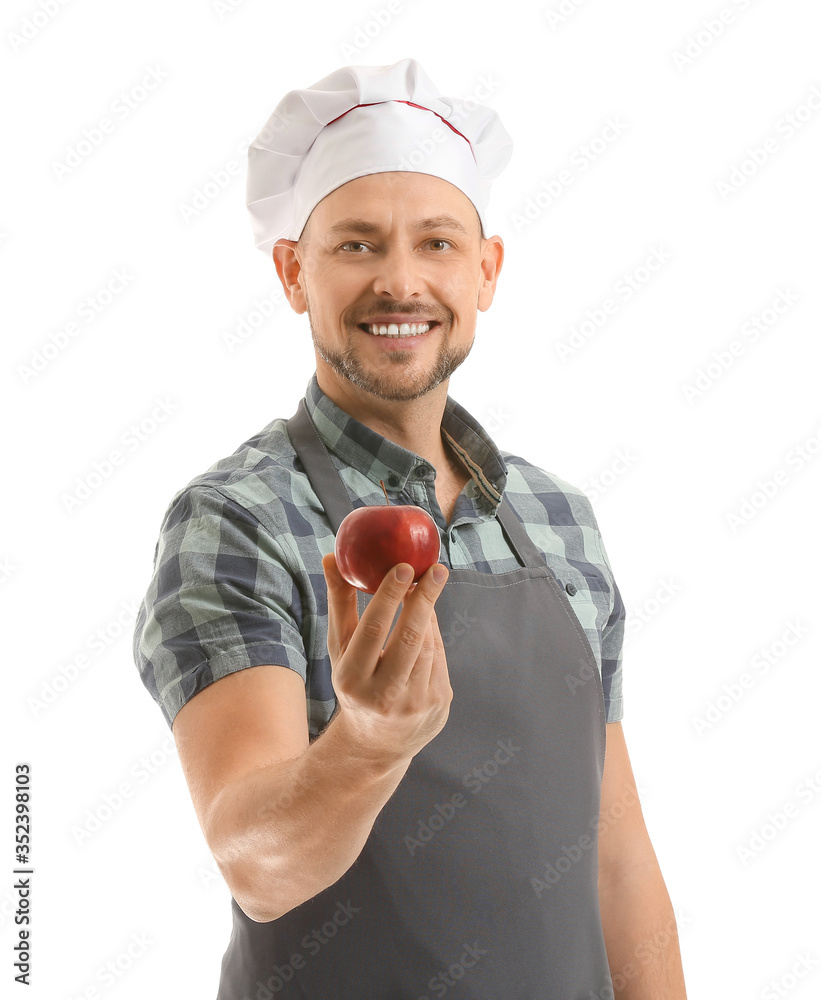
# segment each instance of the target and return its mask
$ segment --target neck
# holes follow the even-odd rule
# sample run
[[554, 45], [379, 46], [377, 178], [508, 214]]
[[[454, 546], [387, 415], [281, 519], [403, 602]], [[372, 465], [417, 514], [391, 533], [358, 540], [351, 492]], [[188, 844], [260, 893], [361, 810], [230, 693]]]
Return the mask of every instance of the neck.
[[341, 409], [350, 416], [380, 435], [426, 460], [438, 471], [446, 472], [451, 461], [441, 435], [441, 424], [447, 400], [448, 381], [444, 382], [420, 398], [404, 401], [387, 400], [362, 391], [345, 380], [333, 377], [317, 368], [317, 381], [323, 392]]

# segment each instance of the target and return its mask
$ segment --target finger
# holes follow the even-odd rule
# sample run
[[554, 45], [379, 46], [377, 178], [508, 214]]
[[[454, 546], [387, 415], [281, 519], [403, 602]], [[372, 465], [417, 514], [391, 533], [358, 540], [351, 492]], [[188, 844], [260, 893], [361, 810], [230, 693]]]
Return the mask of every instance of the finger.
[[450, 681], [444, 644], [436, 612], [434, 611], [431, 622], [433, 633], [434, 649], [429, 682], [430, 691], [445, 691], [450, 689]]
[[[347, 657], [350, 662], [355, 663], [363, 678], [372, 677], [380, 662], [380, 658], [398, 609], [406, 594], [412, 580], [413, 571], [409, 564], [399, 564], [386, 574], [365, 610], [356, 630], [350, 639], [347, 649]], [[407, 580], [401, 580], [396, 573], [404, 568]]]
[[[404, 600], [403, 608], [396, 625], [385, 645], [385, 650], [379, 668], [379, 673], [386, 672], [385, 681], [392, 684], [406, 684], [424, 645], [429, 656], [433, 654], [433, 635], [429, 630], [436, 600], [442, 592], [449, 574], [446, 567], [436, 564], [427, 570], [414, 589]], [[442, 578], [438, 583], [434, 577], [434, 571], [437, 567], [443, 571]]]
[[345, 651], [358, 623], [357, 590], [340, 575], [335, 556], [332, 552], [325, 555], [321, 561], [326, 581], [328, 601], [328, 652], [333, 662]]
[[436, 654], [435, 628], [434, 624], [435, 614], [434, 611], [427, 623], [419, 648], [407, 679], [406, 690], [412, 699], [418, 697], [426, 701], [431, 684], [431, 677]]
[[444, 643], [438, 621], [438, 616], [434, 606], [428, 625], [426, 636], [408, 683], [409, 690], [413, 688], [427, 695], [447, 690], [450, 686], [444, 647]]

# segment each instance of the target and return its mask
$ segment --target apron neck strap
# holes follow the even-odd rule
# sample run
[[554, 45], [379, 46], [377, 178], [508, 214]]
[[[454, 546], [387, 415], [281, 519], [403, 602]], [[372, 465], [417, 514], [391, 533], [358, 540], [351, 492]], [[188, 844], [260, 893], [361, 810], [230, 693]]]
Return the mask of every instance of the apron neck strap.
[[304, 398], [300, 401], [297, 411], [287, 422], [287, 432], [314, 490], [317, 494], [336, 534], [344, 517], [354, 509], [347, 489], [308, 413]]

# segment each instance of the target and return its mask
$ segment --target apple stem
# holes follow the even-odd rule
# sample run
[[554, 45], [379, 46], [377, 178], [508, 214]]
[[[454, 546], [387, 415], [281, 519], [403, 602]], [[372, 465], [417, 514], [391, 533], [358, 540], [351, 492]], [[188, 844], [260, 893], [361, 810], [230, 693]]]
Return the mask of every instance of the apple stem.
[[388, 505], [390, 504], [386, 489], [383, 481], [381, 479], [380, 481], [379, 481], [382, 488], [385, 495], [386, 503]]

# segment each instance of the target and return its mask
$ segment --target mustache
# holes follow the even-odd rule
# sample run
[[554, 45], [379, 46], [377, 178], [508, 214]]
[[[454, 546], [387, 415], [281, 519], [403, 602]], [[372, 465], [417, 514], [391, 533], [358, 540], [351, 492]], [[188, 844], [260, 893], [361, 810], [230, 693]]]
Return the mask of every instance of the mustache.
[[432, 319], [439, 322], [448, 322], [453, 318], [450, 310], [445, 311], [438, 307], [427, 306], [420, 304], [407, 304], [409, 305], [380, 303], [378, 307], [376, 306], [367, 309], [359, 310], [351, 316], [351, 322], [357, 325], [361, 323], [372, 323], [374, 318], [386, 314], [398, 314], [410, 317], [422, 317], [426, 319]]

